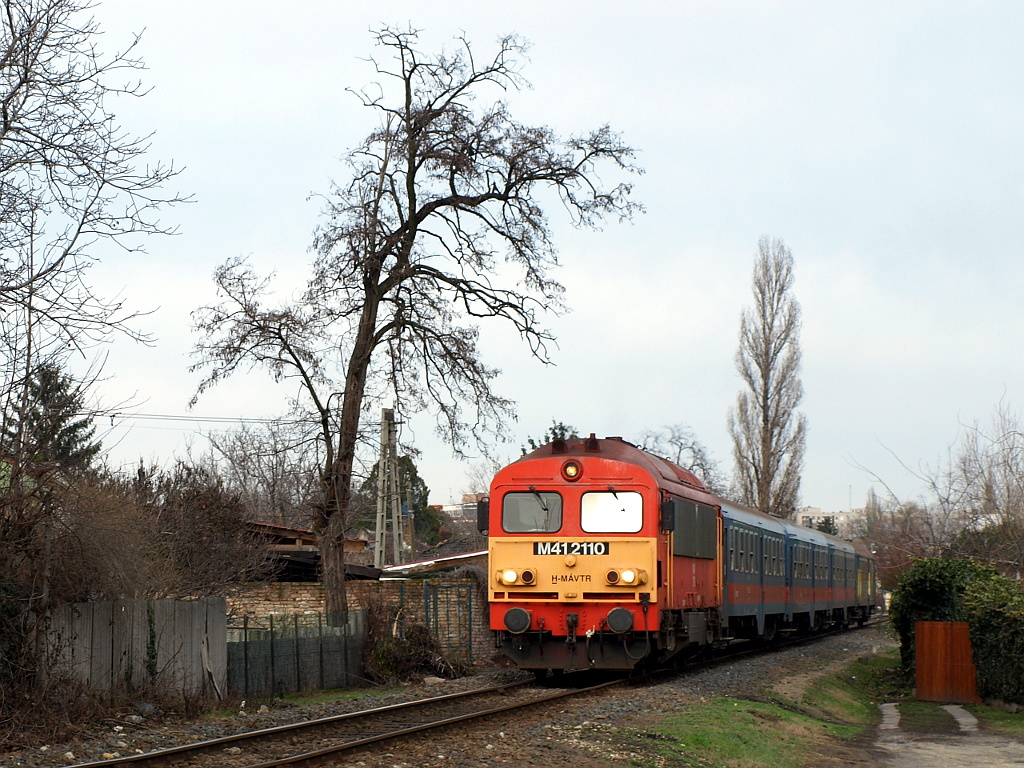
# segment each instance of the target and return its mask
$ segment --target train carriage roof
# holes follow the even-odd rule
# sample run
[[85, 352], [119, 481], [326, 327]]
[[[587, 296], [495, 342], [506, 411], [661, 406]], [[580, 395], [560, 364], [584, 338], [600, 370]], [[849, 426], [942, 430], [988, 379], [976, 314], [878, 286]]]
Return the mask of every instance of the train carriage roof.
[[754, 509], [738, 505], [731, 502], [721, 501], [723, 519], [737, 522], [779, 534], [784, 534], [787, 528], [786, 524], [780, 519], [766, 514]]
[[732, 502], [721, 501], [723, 520], [734, 521], [753, 527], [785, 535], [796, 540], [824, 547], [829, 546], [837, 550], [852, 553], [856, 551], [854, 545], [850, 542], [820, 531], [802, 526]]

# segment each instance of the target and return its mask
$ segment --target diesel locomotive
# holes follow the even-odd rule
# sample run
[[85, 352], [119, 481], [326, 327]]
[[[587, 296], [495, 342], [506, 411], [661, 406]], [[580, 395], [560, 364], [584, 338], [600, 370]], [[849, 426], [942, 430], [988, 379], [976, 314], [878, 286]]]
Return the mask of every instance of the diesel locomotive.
[[593, 434], [586, 439], [555, 439], [499, 471], [478, 510], [478, 527], [488, 535], [490, 625], [505, 655], [521, 668], [539, 671], [589, 668], [624, 670], [743, 638], [771, 639], [778, 632], [807, 632], [868, 620], [877, 604], [875, 563], [868, 551], [849, 542], [729, 502], [712, 494], [693, 473], [618, 438], [597, 439]]

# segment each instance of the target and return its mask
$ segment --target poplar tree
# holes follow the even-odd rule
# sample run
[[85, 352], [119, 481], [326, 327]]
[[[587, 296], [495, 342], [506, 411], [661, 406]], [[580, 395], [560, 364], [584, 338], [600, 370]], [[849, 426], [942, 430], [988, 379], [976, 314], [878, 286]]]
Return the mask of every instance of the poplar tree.
[[799, 375], [801, 358], [799, 335], [801, 323], [800, 306], [792, 294], [794, 278], [792, 254], [781, 240], [761, 237], [751, 282], [755, 305], [744, 309], [741, 317], [739, 346], [736, 357], [737, 368], [746, 388], [739, 393], [736, 405], [729, 413], [729, 428], [733, 441], [734, 472], [733, 490], [741, 502], [773, 515], [783, 517], [791, 515], [797, 506], [806, 435], [806, 418], [795, 410], [804, 393]]

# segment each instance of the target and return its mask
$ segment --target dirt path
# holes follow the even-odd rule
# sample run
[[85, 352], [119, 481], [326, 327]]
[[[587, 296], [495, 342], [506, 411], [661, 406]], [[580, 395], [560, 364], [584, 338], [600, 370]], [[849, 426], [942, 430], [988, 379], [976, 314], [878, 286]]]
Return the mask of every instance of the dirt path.
[[882, 705], [883, 721], [879, 728], [877, 746], [883, 756], [883, 768], [1021, 768], [1024, 764], [1024, 744], [1009, 737], [978, 732], [976, 719], [958, 705], [944, 707], [958, 722], [959, 730], [956, 734], [942, 735], [910, 733], [899, 729], [899, 714], [894, 704]]

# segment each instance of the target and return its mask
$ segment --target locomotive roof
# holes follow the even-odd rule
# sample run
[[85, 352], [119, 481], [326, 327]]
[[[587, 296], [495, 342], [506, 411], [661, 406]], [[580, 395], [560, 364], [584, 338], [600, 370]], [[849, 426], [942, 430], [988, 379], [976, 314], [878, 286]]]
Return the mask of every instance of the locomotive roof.
[[654, 477], [675, 484], [683, 485], [707, 495], [708, 500], [720, 506], [724, 515], [765, 529], [784, 532], [797, 539], [821, 544], [828, 543], [840, 549], [867, 552], [866, 548], [855, 543], [769, 515], [761, 511], [725, 500], [713, 495], [695, 474], [674, 463], [654, 455], [619, 437], [597, 438], [592, 432], [588, 438], [576, 438], [556, 439], [528, 453], [508, 466], [514, 467], [521, 462], [544, 458], [592, 457], [631, 463], [644, 469]]
[[657, 478], [662, 478], [673, 483], [679, 483], [697, 490], [709, 493], [705, 485], [691, 472], [665, 459], [656, 456], [619, 437], [597, 438], [592, 432], [589, 438], [576, 438], [556, 439], [538, 448], [522, 457], [515, 463], [535, 459], [558, 457], [593, 457], [626, 462], [639, 466]]

